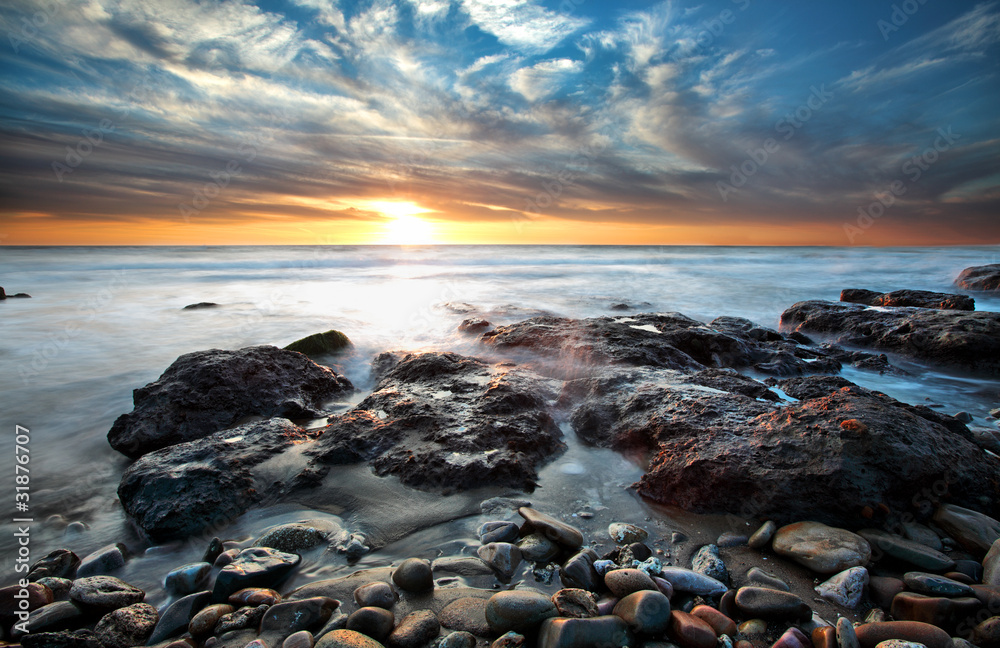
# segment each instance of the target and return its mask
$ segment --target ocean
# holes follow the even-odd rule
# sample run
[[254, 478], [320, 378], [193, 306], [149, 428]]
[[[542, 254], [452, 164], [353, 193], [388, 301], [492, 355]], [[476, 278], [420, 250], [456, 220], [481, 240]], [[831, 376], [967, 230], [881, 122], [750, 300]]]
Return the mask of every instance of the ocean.
[[[198, 559], [204, 548], [179, 545], [149, 548], [129, 526], [114, 493], [127, 460], [109, 448], [105, 435], [116, 417], [131, 410], [131, 391], [155, 379], [180, 355], [197, 350], [267, 344], [282, 346], [313, 333], [336, 328], [351, 337], [356, 349], [337, 367], [359, 387], [358, 401], [370, 387], [369, 361], [380, 351], [433, 349], [475, 354], [476, 343], [455, 330], [463, 319], [477, 315], [499, 325], [543, 313], [572, 317], [609, 316], [613, 304], [626, 304], [632, 312], [677, 311], [706, 322], [720, 315], [741, 316], [775, 328], [784, 309], [806, 298], [836, 300], [843, 288], [954, 290], [952, 281], [964, 267], [1000, 262], [1000, 247], [870, 248], [462, 246], [309, 246], [299, 247], [0, 247], [0, 283], [8, 293], [28, 292], [33, 298], [0, 301], [0, 407], [3, 429], [0, 446], [11, 501], [2, 510], [14, 511], [15, 425], [30, 429], [31, 503], [26, 515], [32, 515], [32, 559], [64, 545], [81, 555], [110, 542], [123, 542], [140, 555], [128, 566], [128, 582], [151, 588], [167, 568]], [[623, 489], [642, 473], [628, 458], [578, 445], [566, 427], [570, 450], [542, 471], [540, 486], [530, 498], [557, 508], [577, 505], [626, 507], [646, 518], [661, 515]], [[910, 375], [883, 375], [847, 368], [844, 377], [904, 401], [931, 405], [944, 413], [970, 412], [978, 425], [1000, 401], [1000, 383], [900, 361]], [[360, 527], [380, 524], [371, 511], [357, 511], [341, 502], [312, 511], [291, 504], [255, 514], [222, 533], [239, 538], [265, 523], [331, 515]], [[469, 551], [454, 539], [459, 520], [422, 529], [366, 557], [365, 564], [385, 564], [414, 552]], [[13, 580], [15, 538], [0, 535], [4, 583]], [[303, 573], [336, 573], [344, 564], [316, 559]], [[975, 295], [978, 310], [1000, 311], [1000, 298]], [[184, 305], [214, 301], [218, 308], [184, 311]]]

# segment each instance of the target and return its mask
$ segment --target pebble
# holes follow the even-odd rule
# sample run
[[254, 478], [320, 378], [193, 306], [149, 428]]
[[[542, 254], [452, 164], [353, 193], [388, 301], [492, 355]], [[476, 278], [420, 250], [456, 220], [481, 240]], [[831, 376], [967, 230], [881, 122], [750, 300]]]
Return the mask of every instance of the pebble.
[[744, 534], [740, 534], [733, 532], [724, 532], [718, 536], [715, 544], [721, 548], [729, 548], [748, 545], [749, 541], [749, 537]]
[[811, 618], [811, 610], [807, 604], [794, 594], [765, 588], [753, 587], [742, 587], [736, 592], [735, 605], [745, 617], [760, 617], [766, 619], [798, 619], [805, 620]]
[[8, 626], [18, 619], [16, 613], [22, 609], [20, 605], [21, 601], [25, 602], [27, 613], [54, 602], [53, 592], [45, 585], [37, 583], [29, 583], [25, 589], [27, 593], [27, 598], [19, 598], [22, 588], [16, 584], [0, 589], [0, 617], [4, 626]]
[[893, 598], [900, 592], [905, 591], [905, 583], [900, 579], [892, 577], [878, 577], [872, 576], [869, 580], [869, 596], [874, 603], [880, 607], [887, 608], [891, 605]]
[[174, 594], [182, 596], [196, 592], [206, 583], [212, 567], [208, 562], [200, 562], [181, 566], [167, 573], [164, 580], [164, 588]]
[[145, 592], [114, 577], [108, 576], [91, 576], [75, 580], [70, 592], [70, 599], [87, 606], [109, 610], [120, 608], [142, 602], [145, 597]]
[[430, 562], [424, 559], [416, 558], [407, 558], [392, 572], [392, 579], [396, 586], [405, 591], [414, 592], [423, 592], [433, 589], [434, 585]]
[[631, 561], [631, 567], [642, 571], [651, 577], [658, 577], [662, 572], [662, 563], [657, 557], [649, 557], [642, 561], [636, 560]]
[[608, 530], [608, 534], [615, 543], [619, 545], [624, 545], [638, 542], [640, 543], [644, 541], [648, 538], [648, 532], [640, 527], [629, 523], [615, 522], [609, 525]]
[[394, 627], [395, 619], [392, 612], [383, 608], [373, 607], [361, 607], [348, 616], [345, 629], [362, 633], [378, 641], [383, 641], [388, 638]]
[[543, 534], [539, 532], [535, 532], [524, 537], [518, 542], [517, 547], [522, 557], [529, 562], [541, 563], [545, 563], [549, 561], [557, 555], [559, 551], [559, 546]]
[[491, 648], [519, 648], [524, 645], [525, 641], [524, 635], [512, 631], [508, 631], [499, 637], [491, 643]]
[[267, 530], [251, 546], [271, 548], [286, 553], [295, 553], [302, 550], [306, 550], [320, 545], [326, 542], [328, 534], [312, 525], [300, 522], [281, 525]]
[[765, 633], [767, 629], [766, 621], [762, 619], [751, 619], [746, 621], [745, 621], [738, 626], [738, 630], [740, 634], [748, 636], [761, 635]]
[[494, 542], [502, 542], [513, 543], [517, 541], [520, 535], [520, 530], [518, 526], [512, 522], [500, 521], [487, 522], [480, 526], [478, 533], [481, 543], [485, 545]]
[[294, 568], [302, 561], [298, 554], [291, 554], [265, 547], [250, 547], [239, 552], [232, 562], [225, 566], [216, 577], [212, 598], [217, 602], [226, 601], [231, 594], [245, 588], [256, 587], [270, 588], [278, 585], [286, 579]]
[[525, 520], [529, 530], [537, 530], [554, 542], [571, 550], [575, 550], [583, 546], [583, 535], [579, 530], [552, 517], [529, 507], [519, 507], [518, 512]]
[[357, 588], [353, 591], [353, 598], [359, 607], [378, 607], [386, 609], [391, 609], [399, 599], [399, 595], [389, 583], [377, 581], [368, 583]]
[[477, 640], [474, 634], [465, 631], [459, 630], [447, 635], [441, 638], [438, 648], [475, 648]]
[[973, 422], [973, 416], [969, 412], [965, 411], [959, 411], [952, 416], [959, 421], [967, 424]]
[[[276, 645], [293, 633], [303, 630], [314, 631], [322, 626], [324, 630], [330, 630], [323, 625], [333, 623], [334, 612], [340, 607], [340, 601], [326, 597], [312, 597], [282, 602], [269, 607], [260, 623], [260, 635], [271, 645]], [[316, 634], [317, 638], [322, 637], [322, 630]]]
[[673, 610], [670, 614], [669, 628], [671, 637], [683, 648], [715, 648], [717, 641], [717, 637], [711, 626], [701, 619], [681, 611]]
[[968, 585], [942, 576], [921, 572], [906, 572], [903, 577], [904, 583], [912, 590], [919, 593], [942, 596], [974, 596], [974, 590]]
[[618, 569], [618, 565], [614, 561], [605, 559], [595, 560], [593, 564], [596, 573], [602, 578], [607, 575], [607, 573], [615, 569]]
[[790, 591], [790, 586], [778, 577], [757, 567], [753, 567], [747, 573], [748, 582], [768, 588], [787, 592]]
[[901, 592], [894, 597], [890, 610], [892, 617], [898, 620], [906, 620], [923, 622], [944, 628], [952, 628], [959, 620], [974, 618], [983, 607], [982, 603], [976, 597], [968, 597], [950, 598], [929, 596], [914, 592]]
[[383, 645], [374, 639], [363, 634], [355, 631], [344, 629], [334, 630], [326, 634], [316, 643], [315, 648], [384, 648]]
[[596, 617], [599, 613], [595, 596], [589, 591], [577, 588], [565, 588], [558, 591], [550, 598], [560, 616], [571, 618], [585, 618]]
[[432, 611], [428, 610], [417, 610], [406, 615], [388, 637], [388, 645], [395, 648], [418, 648], [428, 643], [440, 633], [440, 624]]
[[234, 548], [221, 552], [212, 565], [221, 569], [233, 562], [240, 552], [239, 548]]
[[658, 591], [643, 590], [627, 595], [618, 602], [613, 610], [613, 614], [623, 619], [633, 632], [643, 634], [654, 634], [666, 631], [670, 622], [670, 602], [668, 598]]
[[811, 639], [805, 635], [802, 631], [795, 627], [791, 627], [786, 630], [773, 645], [772, 648], [813, 648]]
[[583, 549], [565, 562], [559, 572], [562, 584], [568, 588], [577, 588], [592, 591], [596, 590], [603, 576], [599, 574], [595, 568], [595, 562], [599, 556], [591, 549]]
[[202, 561], [214, 565], [216, 560], [224, 552], [224, 546], [221, 539], [217, 537], [213, 537], [209, 544], [208, 548], [203, 556]]
[[860, 644], [854, 626], [850, 620], [845, 617], [841, 617], [837, 620], [836, 627], [836, 632], [837, 644], [839, 648], [860, 648]]
[[[79, 622], [85, 617], [84, 613], [79, 607], [68, 601], [61, 601], [52, 603], [32, 611], [26, 626], [29, 634], [54, 631], [67, 627], [77, 627], [84, 624]], [[12, 636], [16, 639], [26, 633], [12, 628]]]
[[621, 598], [638, 591], [643, 590], [648, 590], [659, 591], [649, 575], [642, 571], [634, 568], [618, 569], [610, 571], [605, 575], [604, 580], [606, 586], [616, 597]]
[[526, 631], [536, 629], [545, 619], [557, 616], [556, 606], [549, 598], [538, 592], [526, 590], [510, 590], [495, 594], [486, 602], [485, 613], [486, 620], [492, 630], [497, 632], [518, 631]]
[[748, 543], [751, 548], [758, 550], [766, 548], [770, 543], [777, 529], [777, 525], [774, 521], [768, 520], [761, 525], [750, 537]]
[[900, 639], [923, 644], [928, 648], [950, 648], [951, 638], [947, 632], [930, 624], [911, 621], [891, 621], [857, 626], [855, 630], [860, 648], [873, 648], [883, 641], [890, 639]]
[[73, 581], [65, 578], [49, 577], [43, 577], [36, 580], [35, 583], [46, 587], [51, 591], [53, 600], [58, 601], [67, 599], [70, 590], [72, 586]]
[[993, 616], [982, 621], [974, 628], [971, 639], [972, 642], [981, 648], [996, 648], [1000, 647], [1000, 616]]
[[76, 578], [82, 578], [91, 576], [107, 574], [124, 566], [126, 561], [127, 550], [122, 543], [113, 543], [100, 548], [83, 558], [76, 571]]
[[266, 604], [255, 607], [243, 607], [220, 617], [215, 626], [213, 631], [213, 635], [220, 636], [227, 632], [236, 630], [251, 629], [256, 630], [259, 626], [262, 619], [269, 608]]
[[228, 602], [233, 605], [239, 607], [246, 606], [273, 605], [281, 601], [282, 597], [277, 591], [267, 588], [244, 588], [234, 593], [228, 597]]
[[957, 540], [961, 546], [978, 557], [987, 553], [1000, 536], [1000, 521], [972, 510], [949, 504], [944, 504], [937, 507], [932, 520], [950, 536]]
[[496, 574], [501, 581], [509, 582], [516, 571], [522, 560], [522, 552], [518, 547], [508, 542], [491, 542], [477, 548], [477, 554]]
[[188, 630], [193, 637], [203, 637], [212, 634], [217, 623], [222, 617], [235, 611], [236, 608], [228, 604], [214, 604], [206, 607], [193, 616], [188, 626]]
[[718, 580], [692, 570], [679, 567], [668, 567], [661, 569], [660, 577], [670, 582], [674, 590], [694, 594], [700, 596], [716, 596], [724, 593], [729, 589], [726, 584]]
[[725, 564], [719, 553], [719, 546], [710, 544], [702, 547], [696, 552], [692, 559], [692, 570], [719, 581], [725, 584], [729, 582], [729, 574]]
[[315, 641], [313, 635], [308, 631], [303, 630], [294, 633], [288, 636], [281, 644], [281, 648], [313, 648]]
[[896, 639], [888, 639], [890, 640], [883, 641], [877, 644], [876, 648], [927, 648], [923, 644]]
[[865, 588], [869, 581], [869, 573], [865, 567], [853, 567], [836, 574], [821, 584], [813, 588], [821, 597], [834, 602], [844, 607], [852, 609], [858, 606], [863, 596]]
[[738, 629], [736, 623], [732, 619], [721, 612], [710, 606], [702, 604], [694, 607], [689, 614], [701, 619], [710, 625], [717, 635], [721, 635], [734, 636]]
[[810, 636], [814, 648], [838, 648], [835, 628], [828, 626], [821, 626], [813, 629]]
[[152, 645], [159, 644], [165, 640], [187, 631], [192, 617], [210, 601], [211, 596], [210, 592], [204, 591], [187, 595], [176, 600], [165, 609], [148, 641]]
[[[560, 618], [549, 618], [542, 623], [536, 645], [540, 648], [607, 648], [631, 645], [628, 627], [624, 620], [611, 614], [599, 617], [584, 619]], [[652, 648], [648, 643], [646, 648]]]
[[674, 594], [674, 589], [671, 583], [659, 576], [653, 576], [652, 579], [658, 590], [669, 598], [673, 598]]
[[900, 524], [904, 537], [910, 540], [918, 543], [940, 552], [943, 548], [943, 544], [938, 534], [928, 527], [922, 524], [915, 522], [904, 522]]
[[438, 615], [438, 619], [442, 626], [454, 630], [461, 630], [477, 635], [489, 635], [492, 631], [486, 620], [485, 611], [488, 599], [469, 597], [464, 597], [455, 600], [444, 607]]
[[862, 529], [858, 534], [867, 539], [874, 551], [880, 552], [919, 568], [934, 571], [944, 571], [954, 567], [955, 561], [939, 551], [918, 542], [878, 530], [870, 529]]
[[993, 544], [983, 560], [982, 564], [983, 570], [982, 583], [993, 587], [1000, 588], [1000, 538]]
[[773, 539], [772, 546], [775, 553], [788, 557], [815, 572], [823, 574], [832, 574], [854, 566], [865, 566], [871, 557], [871, 549], [869, 543], [863, 537], [846, 530], [828, 526], [821, 523], [808, 521], [787, 525], [777, 530]]
[[29, 582], [34, 582], [46, 577], [73, 579], [81, 562], [80, 558], [73, 552], [67, 549], [57, 549], [35, 562], [30, 569], [26, 577]]
[[137, 603], [132, 605], [116, 609], [103, 616], [94, 628], [94, 633], [104, 648], [127, 648], [144, 645], [153, 632], [159, 618], [157, 611], [153, 606], [145, 603]]

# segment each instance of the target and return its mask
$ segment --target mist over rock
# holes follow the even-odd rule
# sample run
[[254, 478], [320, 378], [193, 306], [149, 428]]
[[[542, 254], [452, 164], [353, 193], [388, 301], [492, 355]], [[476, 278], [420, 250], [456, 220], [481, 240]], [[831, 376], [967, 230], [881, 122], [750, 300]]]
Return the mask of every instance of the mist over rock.
[[991, 264], [987, 265], [970, 267], [963, 270], [956, 279], [955, 284], [960, 287], [970, 290], [1000, 292], [1000, 264]]
[[915, 307], [937, 309], [975, 311], [975, 303], [973, 298], [965, 295], [942, 293], [918, 290], [900, 290], [884, 293], [863, 289], [845, 289], [841, 291], [840, 301], [863, 304], [870, 306], [901, 307]]

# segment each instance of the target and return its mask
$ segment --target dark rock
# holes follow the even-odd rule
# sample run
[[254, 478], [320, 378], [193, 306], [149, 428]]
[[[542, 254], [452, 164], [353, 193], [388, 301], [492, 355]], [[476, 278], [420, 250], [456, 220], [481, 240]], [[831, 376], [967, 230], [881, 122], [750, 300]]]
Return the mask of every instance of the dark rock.
[[49, 577], [73, 579], [81, 562], [80, 558], [73, 552], [67, 549], [56, 549], [34, 563], [28, 573], [27, 578], [30, 582], [34, 582], [41, 578]]
[[164, 577], [164, 588], [168, 591], [182, 596], [190, 594], [198, 590], [207, 580], [212, 568], [211, 563], [201, 562], [182, 566], [171, 571]]
[[943, 576], [921, 572], [906, 572], [903, 577], [904, 582], [910, 590], [924, 594], [951, 597], [962, 596], [966, 597], [975, 595], [972, 588], [968, 585]]
[[973, 643], [981, 648], [1000, 648], [1000, 616], [993, 616], [981, 622], [974, 628], [971, 639]]
[[144, 645], [153, 632], [159, 617], [155, 607], [145, 603], [138, 603], [122, 608], [116, 609], [102, 617], [95, 627], [94, 633], [104, 648], [127, 648]]
[[490, 648], [522, 648], [525, 643], [525, 639], [524, 635], [509, 630], [491, 643]]
[[214, 537], [210, 542], [202, 559], [202, 561], [214, 565], [215, 562], [225, 549], [223, 544], [220, 538]]
[[434, 587], [432, 568], [428, 560], [416, 558], [407, 558], [392, 573], [392, 579], [396, 586], [405, 591], [414, 592], [424, 592]]
[[596, 591], [602, 580], [594, 568], [594, 561], [598, 559], [597, 554], [591, 549], [587, 548], [582, 550], [567, 560], [560, 569], [560, 578], [563, 585], [568, 588], [578, 588], [590, 591]]
[[458, 630], [441, 637], [438, 648], [476, 648], [476, 636], [469, 632]]
[[350, 614], [346, 623], [346, 629], [362, 633], [379, 641], [385, 641], [392, 631], [395, 621], [393, 613], [389, 610], [376, 607], [362, 607]]
[[[937, 507], [932, 520], [951, 536], [957, 540], [964, 548], [978, 557], [986, 554], [994, 543], [1000, 538], [1000, 521], [980, 512], [951, 504], [944, 504]], [[996, 497], [992, 489], [984, 489], [983, 494], [997, 501]]]
[[840, 301], [855, 303], [871, 306], [892, 307], [915, 307], [935, 309], [974, 311], [974, 299], [965, 295], [906, 289], [883, 293], [861, 289], [846, 289], [841, 292]]
[[285, 524], [270, 528], [254, 542], [252, 546], [263, 547], [269, 547], [287, 553], [292, 553], [309, 549], [327, 542], [328, 538], [343, 532], [341, 528], [333, 522], [323, 521], [317, 521], [313, 523], [301, 522]]
[[996, 588], [1000, 588], [1000, 537], [992, 545], [982, 562], [983, 570], [982, 583]]
[[228, 597], [227, 602], [237, 607], [266, 605], [272, 606], [282, 601], [282, 596], [275, 590], [269, 588], [252, 587], [239, 590]]
[[574, 588], [564, 588], [552, 595], [550, 599], [556, 607], [559, 616], [573, 618], [585, 618], [596, 617], [599, 613], [595, 596], [587, 590]]
[[666, 566], [661, 569], [660, 577], [669, 582], [673, 589], [680, 592], [684, 592], [700, 596], [717, 596], [726, 592], [728, 588], [726, 584], [709, 576], [690, 569], [679, 567]]
[[869, 580], [869, 595], [872, 601], [878, 606], [882, 608], [889, 608], [896, 595], [905, 590], [905, 583], [900, 579], [891, 577], [877, 576], [871, 576]]
[[73, 581], [65, 578], [43, 577], [34, 582], [38, 584], [46, 587], [51, 590], [54, 601], [60, 601], [67, 600]]
[[268, 548], [260, 547], [251, 547], [241, 551], [235, 560], [220, 571], [216, 578], [212, 599], [216, 602], [226, 601], [231, 594], [245, 588], [255, 587], [272, 588], [283, 582], [300, 562], [302, 558], [296, 554], [289, 554]]
[[419, 648], [437, 637], [440, 631], [440, 624], [432, 611], [428, 610], [417, 610], [406, 615], [389, 635], [387, 645], [393, 648]]
[[299, 418], [316, 418], [322, 414], [325, 402], [354, 390], [348, 380], [296, 353], [269, 346], [256, 346], [233, 351], [215, 349], [181, 355], [157, 380], [133, 392], [134, 410], [116, 420], [108, 434], [109, 441], [113, 448], [132, 458], [168, 446], [202, 438], [229, 427], [248, 416]]
[[270, 607], [266, 605], [260, 605], [255, 607], [248, 606], [238, 609], [219, 618], [214, 628], [213, 633], [217, 636], [221, 636], [228, 632], [239, 630], [250, 629], [257, 630], [262, 619]]
[[929, 596], [912, 592], [901, 592], [894, 597], [890, 610], [890, 614], [894, 619], [924, 622], [950, 631], [954, 630], [957, 624], [967, 619], [972, 619], [983, 609], [983, 605], [977, 598], [971, 597], [950, 598]]
[[504, 582], [509, 582], [521, 562], [522, 556], [521, 551], [518, 547], [506, 542], [485, 544], [477, 549], [477, 556], [493, 569], [499, 579]]
[[610, 571], [604, 577], [605, 584], [610, 591], [617, 597], [622, 598], [637, 591], [646, 590], [659, 591], [649, 575], [638, 569], [628, 568], [626, 569], [618, 569]]
[[111, 576], [94, 576], [76, 579], [70, 591], [71, 600], [83, 606], [107, 611], [129, 606], [143, 601], [145, 594], [142, 590]]
[[717, 635], [726, 635], [731, 637], [735, 637], [737, 632], [737, 625], [732, 619], [718, 610], [710, 606], [702, 604], [694, 607], [689, 614], [701, 619], [711, 626]]
[[103, 648], [101, 643], [92, 631], [84, 629], [76, 631], [64, 631], [42, 632], [27, 635], [21, 638], [21, 645], [25, 648]]
[[920, 360], [990, 375], [1000, 375], [1000, 313], [910, 308], [876, 308], [855, 304], [818, 301], [804, 301], [794, 305], [782, 313], [781, 324], [786, 329], [841, 334], [840, 342], [854, 346], [878, 349], [912, 356]]
[[729, 582], [729, 574], [725, 564], [720, 555], [718, 545], [709, 544], [700, 548], [692, 558], [692, 570], [719, 581], [725, 584]]
[[1000, 291], [1000, 264], [991, 264], [987, 265], [970, 267], [963, 270], [956, 279], [955, 284], [960, 287], [968, 290], [987, 291]]
[[670, 615], [670, 635], [682, 648], [712, 648], [716, 645], [717, 637], [711, 626], [701, 619], [679, 610], [671, 610]]
[[199, 310], [215, 308], [219, 307], [219, 303], [209, 302], [198, 302], [200, 303], [195, 303], [184, 306], [181, 310]]
[[488, 330], [493, 326], [490, 322], [482, 318], [471, 318], [463, 320], [459, 325], [458, 328], [458, 332], [469, 334], [479, 334]]
[[486, 611], [487, 599], [468, 597], [464, 597], [455, 600], [444, 607], [438, 614], [438, 619], [442, 626], [453, 630], [464, 631], [479, 636], [488, 636], [492, 631], [486, 619]]
[[558, 615], [556, 607], [549, 598], [538, 592], [527, 590], [510, 590], [497, 593], [487, 601], [485, 608], [485, 617], [491, 629], [497, 632], [517, 631], [521, 632], [537, 628], [544, 620]]
[[216, 625], [224, 616], [235, 611], [235, 607], [228, 604], [217, 603], [205, 607], [193, 615], [187, 629], [193, 637], [198, 638], [207, 636], [213, 633]]
[[499, 521], [484, 523], [479, 529], [478, 533], [481, 543], [484, 545], [494, 542], [505, 542], [512, 543], [516, 542], [520, 534], [518, 526], [511, 522]]
[[670, 603], [667, 597], [658, 591], [650, 591], [637, 591], [622, 598], [614, 607], [613, 614], [623, 619], [629, 627], [632, 632], [650, 635], [665, 632], [670, 624]]
[[883, 641], [891, 639], [899, 639], [916, 642], [922, 644], [928, 648], [949, 648], [951, 638], [947, 632], [929, 624], [911, 621], [892, 621], [858, 625], [855, 630], [861, 648], [874, 648]]
[[812, 612], [808, 605], [797, 596], [790, 593], [765, 588], [751, 587], [742, 587], [737, 592], [735, 602], [737, 607], [743, 614], [747, 618], [780, 619], [792, 619], [805, 620], [811, 617]]
[[150, 645], [154, 645], [181, 634], [187, 630], [191, 620], [202, 608], [208, 604], [211, 598], [211, 592], [204, 591], [185, 596], [170, 604], [159, 619], [155, 628], [148, 640]]
[[391, 609], [399, 599], [399, 595], [391, 585], [385, 582], [375, 581], [361, 586], [354, 591], [353, 598], [359, 607], [380, 607], [386, 609]]
[[784, 581], [778, 577], [757, 567], [753, 567], [747, 573], [747, 580], [751, 584], [778, 590], [783, 591], [790, 591], [789, 585]]
[[81, 578], [98, 575], [103, 575], [116, 570], [124, 566], [128, 552], [124, 544], [120, 543], [112, 543], [96, 550], [83, 558], [76, 571], [76, 578]]
[[578, 529], [555, 518], [530, 507], [520, 507], [517, 512], [526, 520], [521, 529], [522, 536], [535, 532], [540, 533], [556, 544], [571, 550], [579, 549], [583, 543], [583, 535]]
[[307, 336], [284, 347], [285, 350], [298, 352], [310, 357], [335, 354], [353, 346], [348, 337], [342, 332], [335, 330], [328, 331]]
[[863, 537], [846, 530], [810, 521], [805, 521], [788, 525], [778, 529], [773, 540], [772, 547], [776, 554], [788, 557], [817, 573], [824, 574], [832, 574], [853, 567], [866, 565], [871, 557], [871, 547]]
[[616, 616], [608, 615], [588, 619], [552, 618], [545, 620], [542, 624], [539, 632], [537, 644], [539, 648], [602, 648], [626, 646], [632, 645], [632, 636], [625, 621]]
[[331, 621], [340, 606], [340, 601], [331, 598], [321, 596], [288, 601], [273, 605], [267, 610], [260, 624], [260, 636], [268, 645], [277, 646], [289, 636], [300, 631], [317, 631]]
[[326, 634], [316, 643], [315, 648], [383, 648], [382, 644], [374, 639], [356, 631], [345, 629], [337, 629]]
[[[62, 601], [49, 604], [33, 610], [25, 627], [28, 634], [34, 634], [54, 632], [75, 629], [85, 625], [87, 621], [87, 615], [78, 605], [70, 601]], [[15, 639], [25, 634], [14, 628], [11, 633]]]
[[[46, 586], [37, 582], [28, 584], [26, 588], [21, 588], [18, 584], [0, 588], [0, 621], [4, 628], [8, 627], [19, 618], [16, 613], [25, 611], [30, 612], [52, 603], [54, 599], [52, 591]], [[22, 589], [26, 592], [26, 598], [22, 598]], [[22, 600], [26, 604], [26, 608], [21, 607]]]
[[943, 571], [953, 568], [956, 562], [946, 555], [922, 544], [878, 530], [870, 529], [862, 529], [858, 533], [869, 542], [874, 553], [884, 553], [884, 554], [920, 568], [936, 571]]

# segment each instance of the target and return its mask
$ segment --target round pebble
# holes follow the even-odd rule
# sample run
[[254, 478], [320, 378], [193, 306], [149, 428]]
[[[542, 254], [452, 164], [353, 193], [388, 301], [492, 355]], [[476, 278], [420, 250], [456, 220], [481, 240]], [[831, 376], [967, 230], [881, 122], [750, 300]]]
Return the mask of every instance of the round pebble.
[[391, 609], [398, 600], [399, 596], [389, 583], [383, 582], [372, 582], [361, 586], [354, 590], [353, 595], [355, 601], [359, 607], [377, 607], [387, 609]]
[[622, 545], [645, 541], [648, 537], [648, 532], [640, 527], [629, 523], [616, 522], [610, 524], [608, 528], [608, 533], [612, 540], [617, 544]]
[[523, 631], [535, 629], [547, 618], [554, 617], [558, 614], [556, 607], [549, 598], [538, 592], [523, 590], [510, 590], [495, 594], [487, 602], [485, 608], [485, 617], [491, 629], [497, 632], [518, 631]]
[[346, 629], [362, 633], [379, 641], [385, 640], [393, 630], [395, 619], [391, 611], [376, 607], [362, 607], [347, 616]]
[[345, 629], [334, 630], [326, 634], [316, 643], [315, 648], [384, 648], [383, 645], [374, 639], [359, 632]]
[[605, 584], [614, 595], [621, 598], [638, 591], [645, 590], [659, 591], [649, 575], [638, 569], [629, 569], [619, 569], [608, 572], [604, 578]]
[[312, 634], [308, 631], [302, 630], [289, 635], [282, 643], [281, 648], [313, 648], [315, 642]]
[[422, 592], [432, 589], [434, 585], [430, 561], [418, 558], [407, 558], [392, 572], [392, 581], [402, 590], [413, 592]]

